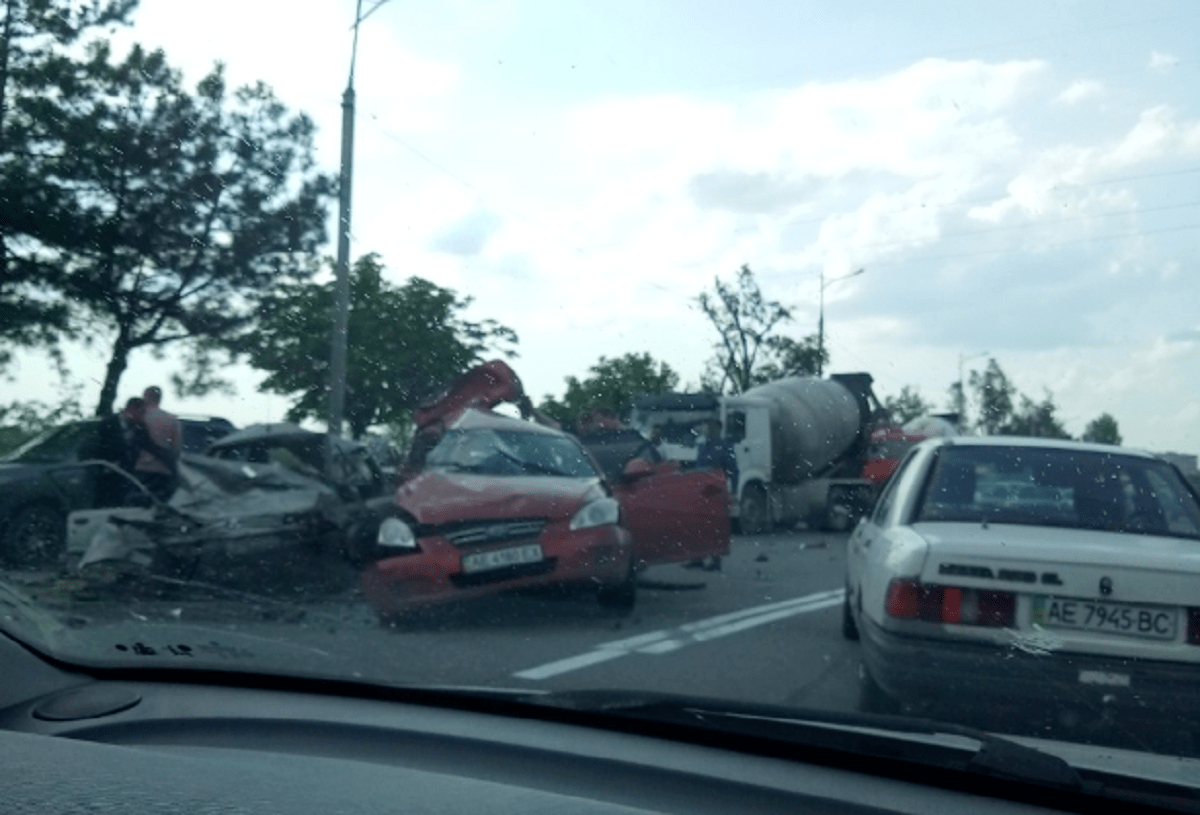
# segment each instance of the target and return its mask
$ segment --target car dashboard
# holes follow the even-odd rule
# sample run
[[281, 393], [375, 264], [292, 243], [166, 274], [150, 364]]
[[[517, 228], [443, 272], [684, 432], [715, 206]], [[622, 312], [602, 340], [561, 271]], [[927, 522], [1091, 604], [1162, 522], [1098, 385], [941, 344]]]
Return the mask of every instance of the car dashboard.
[[223, 813], [454, 812], [704, 813], [1009, 811], [1040, 811], [1033, 801], [1013, 802], [929, 783], [930, 778], [878, 774], [879, 762], [814, 761], [723, 746], [720, 739], [683, 740], [650, 722], [596, 727], [594, 715], [551, 710], [520, 717], [498, 691], [452, 695], [452, 704], [394, 701], [386, 688], [367, 695], [315, 692], [322, 684], [282, 678], [212, 674], [91, 675], [49, 663], [10, 639], [0, 639], [0, 661], [7, 667], [0, 683], [0, 801], [7, 812], [69, 813], [86, 811]]

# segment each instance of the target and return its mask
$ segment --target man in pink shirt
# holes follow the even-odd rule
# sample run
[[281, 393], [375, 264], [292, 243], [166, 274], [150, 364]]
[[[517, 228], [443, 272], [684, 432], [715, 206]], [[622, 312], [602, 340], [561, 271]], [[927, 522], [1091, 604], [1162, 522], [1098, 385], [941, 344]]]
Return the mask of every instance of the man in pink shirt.
[[155, 385], [145, 389], [143, 396], [144, 404], [143, 420], [145, 432], [139, 440], [140, 451], [134, 465], [134, 473], [147, 489], [162, 501], [168, 500], [176, 489], [178, 478], [177, 463], [182, 450], [182, 427], [176, 416], [161, 409], [162, 390]]

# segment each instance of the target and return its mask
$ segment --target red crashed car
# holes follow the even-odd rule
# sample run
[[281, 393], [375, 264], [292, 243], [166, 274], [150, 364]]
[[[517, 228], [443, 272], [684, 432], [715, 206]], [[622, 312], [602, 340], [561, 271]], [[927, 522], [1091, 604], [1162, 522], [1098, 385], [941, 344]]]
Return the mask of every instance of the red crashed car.
[[384, 621], [423, 606], [534, 586], [578, 584], [594, 589], [601, 604], [622, 612], [634, 606], [637, 571], [648, 565], [727, 555], [729, 543], [728, 492], [723, 473], [713, 470], [681, 472], [677, 464], [632, 458], [617, 478], [606, 478], [593, 458], [575, 437], [555, 429], [477, 409], [466, 409], [450, 424], [396, 492], [396, 514], [381, 523], [371, 560], [362, 573], [363, 594]]

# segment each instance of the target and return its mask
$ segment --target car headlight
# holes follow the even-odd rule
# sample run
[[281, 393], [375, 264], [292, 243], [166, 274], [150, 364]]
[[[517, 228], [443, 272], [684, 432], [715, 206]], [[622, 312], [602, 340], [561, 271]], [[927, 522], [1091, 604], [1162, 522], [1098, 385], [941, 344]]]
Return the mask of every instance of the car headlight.
[[618, 501], [610, 497], [604, 497], [586, 504], [573, 517], [569, 525], [569, 529], [574, 530], [618, 523], [620, 518], [620, 507]]
[[412, 529], [405, 523], [398, 518], [392, 517], [384, 520], [380, 525], [377, 537], [377, 544], [382, 547], [402, 549], [414, 549], [417, 545]]

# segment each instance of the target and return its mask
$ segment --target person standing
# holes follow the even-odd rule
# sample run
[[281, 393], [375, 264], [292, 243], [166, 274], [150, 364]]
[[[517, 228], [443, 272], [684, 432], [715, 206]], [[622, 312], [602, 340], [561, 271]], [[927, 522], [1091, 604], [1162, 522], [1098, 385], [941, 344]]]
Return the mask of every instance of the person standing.
[[[739, 486], [739, 471], [734, 442], [724, 434], [721, 422], [712, 420], [707, 423], [705, 439], [698, 445], [696, 464], [700, 467], [709, 467], [723, 470], [730, 485], [730, 494], [736, 496]], [[721, 570], [721, 558], [715, 555], [707, 564], [700, 560], [690, 562], [685, 566], [693, 568], [703, 568], [710, 571]]]
[[134, 466], [134, 473], [150, 493], [165, 503], [175, 491], [178, 481], [178, 460], [182, 451], [182, 427], [177, 417], [161, 408], [162, 390], [155, 385], [145, 389], [143, 396], [144, 407], [141, 426], [145, 428], [134, 443], [139, 450]]
[[[135, 445], [139, 425], [142, 421], [143, 401], [142, 397], [131, 397], [121, 411], [108, 415], [100, 421], [94, 441], [83, 453], [83, 458], [103, 460], [130, 474], [133, 470], [138, 451]], [[110, 468], [100, 467], [96, 477], [95, 506], [104, 508], [119, 506], [125, 503], [128, 497], [130, 486], [128, 478]]]
[[734, 443], [724, 435], [720, 421], [712, 420], [707, 426], [705, 439], [699, 444], [697, 452], [697, 465], [723, 469], [730, 483], [731, 494], [736, 495], [739, 487], [739, 473]]

